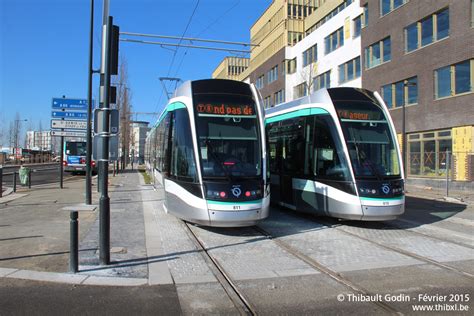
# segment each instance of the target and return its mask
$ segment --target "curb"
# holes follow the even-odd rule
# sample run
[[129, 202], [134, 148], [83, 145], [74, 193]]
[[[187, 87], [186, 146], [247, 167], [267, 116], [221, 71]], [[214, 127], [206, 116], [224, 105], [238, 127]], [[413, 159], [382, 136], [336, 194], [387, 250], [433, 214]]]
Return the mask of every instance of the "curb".
[[106, 286], [140, 286], [149, 284], [149, 280], [144, 278], [131, 278], [109, 277], [97, 276], [81, 274], [80, 272], [76, 274], [70, 273], [47, 272], [28, 270], [23, 270], [8, 268], [0, 268], [0, 277], [15, 279], [29, 280], [38, 281], [68, 284], [83, 285]]

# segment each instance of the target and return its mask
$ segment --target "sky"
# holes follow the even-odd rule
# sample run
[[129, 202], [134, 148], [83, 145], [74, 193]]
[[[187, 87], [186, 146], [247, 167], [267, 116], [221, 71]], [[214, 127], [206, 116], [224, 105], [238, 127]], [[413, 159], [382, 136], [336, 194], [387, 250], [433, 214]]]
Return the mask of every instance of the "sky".
[[[22, 122], [22, 131], [44, 129], [50, 128], [52, 98], [61, 97], [87, 99], [87, 91], [90, 17], [90, 0], [0, 0], [0, 130], [4, 136], [0, 138], [4, 146], [8, 146], [8, 130], [17, 113], [28, 122]], [[250, 28], [270, 4], [272, 0], [110, 0], [110, 14], [122, 32], [129, 32], [241, 42], [250, 42]], [[132, 97], [131, 102], [134, 112], [160, 112], [168, 101], [158, 77], [179, 77], [182, 81], [209, 78], [213, 71], [224, 57], [233, 55], [230, 53], [180, 47], [175, 48], [124, 42], [120, 42], [120, 59], [125, 61], [128, 67], [128, 84]], [[100, 68], [101, 29], [103, 4], [101, 0], [96, 0], [94, 7], [94, 69]], [[98, 100], [99, 80], [98, 75], [94, 75], [93, 98]], [[153, 123], [157, 117], [141, 115], [132, 118]], [[141, 38], [145, 40], [162, 41], [167, 40]], [[237, 49], [246, 49], [239, 46], [231, 46]], [[206, 45], [195, 41], [194, 45]], [[206, 44], [214, 46], [219, 44]]]

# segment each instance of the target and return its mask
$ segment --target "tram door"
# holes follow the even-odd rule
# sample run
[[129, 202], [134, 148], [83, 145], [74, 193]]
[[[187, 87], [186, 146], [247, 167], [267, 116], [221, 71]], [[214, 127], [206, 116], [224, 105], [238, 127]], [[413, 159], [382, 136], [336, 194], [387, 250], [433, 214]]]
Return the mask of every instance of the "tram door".
[[281, 164], [282, 162], [280, 177], [280, 196], [281, 202], [286, 203], [284, 204], [294, 205], [293, 197], [293, 193], [292, 178], [293, 178], [291, 162], [291, 156], [289, 156], [289, 148], [291, 140], [286, 134], [282, 139], [282, 149], [281, 153], [282, 155]]
[[282, 138], [282, 149], [281, 153], [282, 157], [281, 161], [282, 161], [281, 175], [280, 179], [281, 185], [280, 189], [281, 199], [283, 203], [295, 206], [294, 196], [295, 194], [293, 187], [293, 178], [297, 178], [302, 174], [304, 163], [304, 118], [295, 118], [283, 121], [281, 126]]

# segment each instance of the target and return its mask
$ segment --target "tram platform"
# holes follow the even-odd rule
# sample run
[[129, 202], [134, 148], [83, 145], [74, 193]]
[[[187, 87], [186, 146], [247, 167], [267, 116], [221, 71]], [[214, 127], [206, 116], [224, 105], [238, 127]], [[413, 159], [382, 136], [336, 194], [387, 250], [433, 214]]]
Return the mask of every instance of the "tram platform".
[[[162, 211], [163, 192], [144, 182], [143, 177], [134, 169], [110, 177], [111, 219], [111, 265], [99, 265], [99, 232], [98, 211], [79, 214], [80, 242], [79, 273], [68, 273], [69, 241], [69, 214], [59, 210], [65, 206], [84, 202], [84, 181], [68, 182], [63, 190], [51, 185], [10, 194], [0, 199], [0, 310], [6, 315], [22, 313], [59, 314], [67, 307], [72, 314], [96, 313], [139, 314], [239, 314], [239, 309], [201, 251], [192, 242], [181, 221]], [[428, 294], [443, 290], [473, 292], [472, 284], [457, 273], [451, 273], [413, 256], [371, 244], [363, 239], [355, 241], [344, 234], [375, 234], [380, 241], [386, 238], [387, 227], [380, 229], [379, 224], [349, 223], [345, 232], [336, 230], [340, 224], [317, 223], [308, 217], [296, 218], [290, 213], [273, 210], [272, 215], [261, 226], [283, 240], [305, 252], [307, 257], [295, 257], [251, 228], [227, 229], [191, 227], [241, 290], [260, 314], [299, 312], [303, 314], [325, 312], [354, 314], [354, 304], [340, 302], [341, 294], [345, 299], [350, 290], [324, 270], [317, 270], [308, 263], [314, 257], [331, 272], [372, 291], [399, 293], [419, 288]], [[409, 185], [409, 214], [398, 223], [403, 229], [391, 228], [390, 236], [402, 239], [409, 234], [419, 247], [432, 252], [433, 260], [448, 260], [453, 267], [474, 275], [472, 228], [474, 221], [474, 208], [464, 203], [441, 200], [442, 191]], [[358, 301], [355, 314], [404, 311], [403, 301], [390, 307]], [[98, 204], [99, 195], [93, 185], [93, 203]], [[424, 233], [444, 242], [434, 244]], [[344, 248], [345, 240], [351, 247]], [[429, 286], [422, 285], [430, 279]]]

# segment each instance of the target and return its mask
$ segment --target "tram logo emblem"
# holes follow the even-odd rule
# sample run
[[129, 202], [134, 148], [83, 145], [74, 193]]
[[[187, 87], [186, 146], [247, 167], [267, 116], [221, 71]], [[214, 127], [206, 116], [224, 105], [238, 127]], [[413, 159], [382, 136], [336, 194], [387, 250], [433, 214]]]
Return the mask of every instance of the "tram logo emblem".
[[384, 194], [388, 194], [390, 191], [390, 187], [387, 185], [383, 185], [382, 188], [382, 190]]
[[242, 192], [240, 188], [241, 187], [233, 187], [231, 190], [232, 194], [237, 198], [240, 197], [240, 196]]

